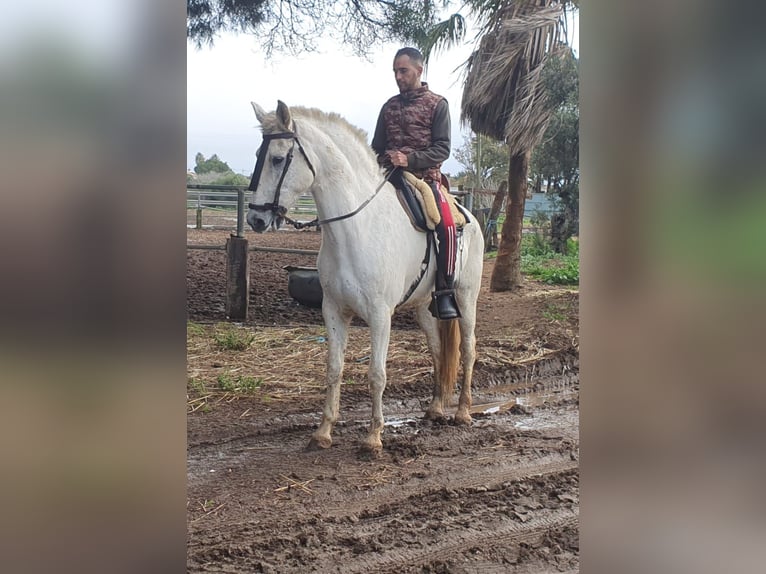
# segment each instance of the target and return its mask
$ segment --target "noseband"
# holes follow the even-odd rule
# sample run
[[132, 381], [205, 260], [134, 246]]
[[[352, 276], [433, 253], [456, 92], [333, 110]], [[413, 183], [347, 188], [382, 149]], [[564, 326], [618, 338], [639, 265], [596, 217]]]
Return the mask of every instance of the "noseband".
[[281, 175], [277, 185], [274, 197], [272, 202], [260, 204], [248, 203], [249, 209], [261, 211], [270, 211], [278, 217], [284, 217], [288, 210], [283, 206], [279, 205], [280, 191], [288, 169], [292, 161], [296, 143], [314, 177], [316, 177], [316, 172], [297, 136], [294, 132], [281, 132], [283, 133], [267, 134], [263, 135], [263, 142], [258, 153], [255, 169], [248, 190], [254, 192], [256, 191], [258, 186], [270, 143], [274, 139], [293, 139], [292, 144], [285, 159]]

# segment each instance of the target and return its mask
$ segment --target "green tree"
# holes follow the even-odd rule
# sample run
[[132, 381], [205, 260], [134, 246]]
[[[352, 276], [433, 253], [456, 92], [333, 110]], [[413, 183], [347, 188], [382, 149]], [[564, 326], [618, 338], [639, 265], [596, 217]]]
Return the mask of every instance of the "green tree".
[[[467, 59], [461, 114], [461, 120], [478, 133], [506, 142], [509, 146], [508, 195], [505, 220], [497, 257], [490, 284], [491, 291], [507, 291], [521, 286], [521, 237], [531, 152], [542, 139], [555, 107], [550, 103], [543, 79], [543, 69], [549, 58], [561, 58], [568, 49], [565, 40], [565, 8], [578, 4], [565, 0], [466, 0], [465, 6], [479, 26], [475, 51]], [[446, 48], [462, 41], [467, 30], [466, 19], [460, 14], [453, 14], [446, 20], [433, 27], [420, 39], [424, 54], [427, 58], [436, 50]]]
[[209, 159], [205, 159], [204, 155], [198, 152], [195, 157], [195, 162], [196, 164], [194, 170], [196, 174], [204, 174], [213, 172], [218, 173], [226, 173], [232, 171], [228, 164], [219, 159], [217, 155], [213, 154]]
[[316, 50], [317, 40], [328, 37], [337, 40], [350, 47], [358, 54], [367, 56], [373, 46], [390, 41], [412, 41], [416, 35], [436, 22], [438, 8], [448, 5], [446, 0], [319, 0], [187, 0], [187, 38], [200, 47], [204, 44], [212, 45], [218, 33], [229, 31], [257, 35], [262, 41], [267, 55], [276, 50], [294, 53]]
[[250, 178], [244, 175], [229, 171], [229, 172], [221, 174], [219, 177], [210, 182], [212, 185], [221, 185], [242, 186], [247, 187], [250, 182]]
[[536, 179], [547, 183], [548, 192], [557, 198], [558, 210], [551, 218], [551, 232], [552, 246], [555, 251], [566, 254], [568, 247], [567, 240], [578, 232], [579, 224], [579, 88], [578, 61], [572, 52], [562, 58], [549, 61], [544, 72], [546, 86], [551, 101], [556, 107], [542, 142], [534, 150], [530, 166], [530, 170]]
[[504, 143], [483, 135], [474, 135], [464, 141], [462, 145], [454, 151], [454, 157], [465, 169], [459, 173], [464, 180], [462, 184], [476, 188], [491, 188], [496, 189], [507, 176], [508, 146]]

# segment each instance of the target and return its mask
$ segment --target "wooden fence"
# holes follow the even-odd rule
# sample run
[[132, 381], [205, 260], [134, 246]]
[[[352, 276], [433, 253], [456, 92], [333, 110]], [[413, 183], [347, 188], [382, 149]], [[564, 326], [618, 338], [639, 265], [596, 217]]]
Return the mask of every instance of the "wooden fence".
[[[244, 186], [230, 186], [194, 185], [187, 185], [187, 228], [206, 229], [231, 229], [236, 227], [237, 219], [237, 200], [240, 189], [245, 193], [246, 201], [250, 193]], [[312, 197], [307, 194], [300, 197], [296, 205], [287, 213], [290, 217], [299, 220], [312, 220], [316, 215], [316, 208]]]

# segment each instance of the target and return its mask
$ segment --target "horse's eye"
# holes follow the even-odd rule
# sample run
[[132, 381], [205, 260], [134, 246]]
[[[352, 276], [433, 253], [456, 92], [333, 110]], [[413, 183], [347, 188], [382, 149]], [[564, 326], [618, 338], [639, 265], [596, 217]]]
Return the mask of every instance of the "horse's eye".
[[272, 158], [272, 162], [273, 166], [277, 166], [281, 164], [284, 160], [284, 157], [280, 156], [273, 156]]

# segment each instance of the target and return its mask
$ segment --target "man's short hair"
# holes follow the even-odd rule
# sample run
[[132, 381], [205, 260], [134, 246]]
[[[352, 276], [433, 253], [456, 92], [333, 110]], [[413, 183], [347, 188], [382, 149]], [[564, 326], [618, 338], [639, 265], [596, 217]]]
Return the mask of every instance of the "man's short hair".
[[411, 47], [405, 47], [400, 49], [396, 52], [395, 59], [399, 58], [401, 56], [408, 56], [412, 62], [418, 65], [423, 65], [423, 56], [421, 52], [415, 48]]

